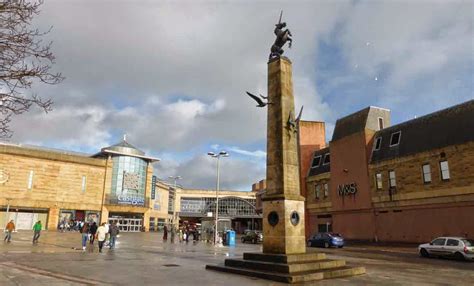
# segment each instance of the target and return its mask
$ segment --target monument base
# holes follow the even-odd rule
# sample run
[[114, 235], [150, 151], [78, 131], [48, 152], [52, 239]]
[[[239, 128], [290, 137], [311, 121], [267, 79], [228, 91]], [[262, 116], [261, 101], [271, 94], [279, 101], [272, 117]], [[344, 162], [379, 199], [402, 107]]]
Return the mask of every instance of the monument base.
[[347, 266], [345, 260], [329, 260], [324, 253], [318, 253], [295, 254], [288, 255], [284, 254], [244, 253], [243, 259], [226, 259], [224, 265], [206, 265], [206, 269], [260, 278], [275, 281], [293, 284], [320, 280], [325, 279], [344, 277], [365, 274], [365, 267], [353, 267]]
[[[265, 198], [263, 210], [263, 235], [264, 239], [263, 244], [263, 253], [274, 254], [302, 254], [306, 252], [306, 247], [305, 232], [304, 228], [305, 224], [304, 219], [304, 198], [300, 196], [299, 200], [287, 199], [275, 199], [269, 200]], [[278, 217], [278, 221], [275, 225], [271, 225], [267, 218], [272, 212]], [[291, 217], [295, 212], [297, 216], [297, 221], [293, 224], [291, 221]]]

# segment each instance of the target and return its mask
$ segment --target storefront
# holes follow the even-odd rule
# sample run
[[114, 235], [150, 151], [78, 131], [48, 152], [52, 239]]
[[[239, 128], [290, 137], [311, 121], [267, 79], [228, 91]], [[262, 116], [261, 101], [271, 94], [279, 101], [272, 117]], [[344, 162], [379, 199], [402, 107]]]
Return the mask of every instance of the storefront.
[[62, 223], [74, 221], [80, 221], [93, 222], [100, 223], [100, 212], [96, 211], [86, 210], [73, 210], [61, 209], [60, 212], [59, 217], [59, 221], [60, 225]]
[[46, 223], [48, 219], [48, 209], [39, 209], [17, 208], [2, 208], [0, 211], [0, 225], [5, 226], [9, 221], [13, 220], [15, 224], [17, 230], [31, 230], [34, 224], [38, 221], [42, 221], [44, 230], [46, 227]]
[[120, 232], [139, 232], [143, 230], [143, 215], [141, 214], [132, 214], [110, 213], [108, 221], [109, 225], [115, 223], [118, 227]]

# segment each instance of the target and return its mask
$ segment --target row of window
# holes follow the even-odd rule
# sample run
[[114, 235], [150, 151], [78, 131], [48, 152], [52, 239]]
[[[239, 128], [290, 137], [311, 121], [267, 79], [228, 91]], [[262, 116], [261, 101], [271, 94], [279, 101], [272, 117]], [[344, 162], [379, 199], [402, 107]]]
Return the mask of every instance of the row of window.
[[[322, 157], [323, 155], [318, 155], [314, 157], [312, 163], [311, 168], [315, 168], [319, 166], [320, 166]], [[330, 164], [330, 153], [325, 153], [327, 154], [324, 154], [324, 159], [322, 165], [326, 165]]]
[[[401, 138], [401, 131], [398, 131], [391, 134], [390, 143], [389, 147], [393, 147], [394, 146], [399, 145]], [[375, 151], [376, 151], [380, 150], [382, 142], [382, 137], [378, 137], [375, 139], [374, 150]]]
[[315, 187], [314, 199], [318, 200], [321, 199], [321, 196], [325, 196], [323, 197], [326, 198], [329, 196], [329, 187], [328, 183], [324, 183], [322, 184], [316, 184]]
[[[34, 175], [34, 171], [32, 170], [30, 170], [27, 183], [27, 190], [32, 190], [33, 186]], [[81, 191], [83, 192], [87, 191], [86, 190], [87, 179], [85, 175], [83, 177], [82, 175]]]
[[[439, 161], [440, 176], [442, 181], [446, 181], [450, 179], [449, 165], [447, 160]], [[432, 182], [432, 177], [431, 166], [428, 162], [427, 164], [423, 164], [421, 168], [422, 174], [423, 183], [428, 184]], [[389, 183], [389, 188], [396, 188], [396, 174], [394, 170], [388, 171]], [[382, 190], [383, 186], [382, 181], [383, 183], [382, 173], [376, 173], [375, 178], [376, 190]]]

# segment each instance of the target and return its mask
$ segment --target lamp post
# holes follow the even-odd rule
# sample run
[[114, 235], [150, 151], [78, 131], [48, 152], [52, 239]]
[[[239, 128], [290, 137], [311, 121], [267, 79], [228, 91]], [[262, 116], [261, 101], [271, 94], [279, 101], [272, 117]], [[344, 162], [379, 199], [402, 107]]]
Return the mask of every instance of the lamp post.
[[177, 180], [182, 179], [182, 177], [180, 176], [169, 176], [169, 178], [174, 180], [174, 189], [175, 193], [173, 201], [173, 227], [176, 228], [176, 194]]
[[229, 155], [226, 151], [222, 151], [217, 154], [213, 152], [208, 152], [208, 155], [212, 157], [217, 159], [217, 173], [216, 192], [216, 200], [215, 219], [215, 229], [214, 233], [215, 235], [214, 239], [214, 244], [216, 244], [218, 239], [218, 221], [219, 201], [218, 195], [219, 189], [219, 162], [220, 157], [228, 157]]

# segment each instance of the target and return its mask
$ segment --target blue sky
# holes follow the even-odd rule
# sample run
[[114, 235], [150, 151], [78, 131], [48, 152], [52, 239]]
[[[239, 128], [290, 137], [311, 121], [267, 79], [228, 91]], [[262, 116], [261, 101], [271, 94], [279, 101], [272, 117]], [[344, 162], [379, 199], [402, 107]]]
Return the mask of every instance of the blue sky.
[[171, 2], [47, 1], [33, 24], [43, 30], [54, 27], [47, 37], [52, 40], [56, 61], [54, 69], [63, 73], [67, 80], [56, 86], [34, 85], [32, 91], [55, 102], [53, 112], [46, 114], [37, 109], [13, 119], [12, 126], [15, 132], [12, 141], [95, 154], [102, 147], [117, 143], [125, 132], [130, 143], [163, 160], [155, 165], [156, 174], [162, 178], [177, 175], [183, 176], [182, 185], [191, 188], [215, 188], [215, 161], [205, 154], [209, 151], [227, 150], [231, 156], [222, 160], [222, 187], [227, 189], [250, 190], [251, 184], [265, 177], [266, 111], [257, 108], [244, 91], [266, 94], [266, 64], [270, 47], [274, 39], [273, 28], [281, 10], [294, 38], [293, 48], [284, 52], [293, 62], [294, 90], [296, 106], [305, 105], [303, 120], [326, 121], [328, 141], [336, 120], [370, 105], [384, 107], [392, 110], [392, 125], [474, 98], [473, 85], [474, 64], [473, 1], [429, 1], [293, 1]]

